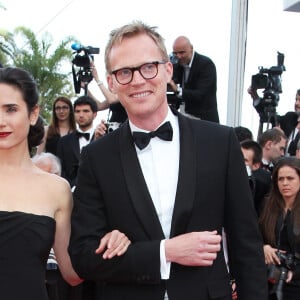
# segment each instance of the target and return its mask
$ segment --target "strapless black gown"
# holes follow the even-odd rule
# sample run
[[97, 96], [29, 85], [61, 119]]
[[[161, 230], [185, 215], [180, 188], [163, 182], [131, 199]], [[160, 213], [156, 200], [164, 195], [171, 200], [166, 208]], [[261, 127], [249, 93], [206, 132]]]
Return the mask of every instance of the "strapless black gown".
[[45, 284], [45, 272], [48, 255], [54, 241], [55, 227], [55, 220], [51, 217], [32, 214], [21, 212], [10, 212], [0, 211], [0, 299], [7, 300], [48, 300]]

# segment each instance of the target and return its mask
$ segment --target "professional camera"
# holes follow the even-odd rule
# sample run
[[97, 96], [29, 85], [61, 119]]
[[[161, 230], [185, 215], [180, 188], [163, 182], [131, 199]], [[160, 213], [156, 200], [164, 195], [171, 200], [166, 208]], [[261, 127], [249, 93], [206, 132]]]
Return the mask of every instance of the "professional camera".
[[274, 286], [270, 293], [274, 293], [278, 296], [277, 297], [278, 300], [282, 299], [282, 289], [285, 282], [287, 278], [288, 272], [289, 270], [293, 271], [296, 267], [296, 263], [295, 258], [293, 254], [289, 253], [286, 254], [279, 251], [275, 252], [280, 260], [280, 265], [272, 265], [269, 270], [268, 279], [270, 283], [274, 284]]
[[119, 128], [121, 124], [122, 123], [116, 122], [109, 122], [105, 123], [105, 124], [107, 128], [107, 133], [109, 133]]
[[262, 98], [260, 98], [253, 102], [255, 108], [259, 114], [262, 122], [269, 122], [271, 117], [276, 118], [276, 107], [279, 101], [279, 94], [282, 93], [281, 80], [281, 75], [284, 70], [285, 72], [284, 59], [284, 54], [277, 51], [277, 65], [267, 69], [263, 67], [259, 67], [259, 73], [252, 76], [251, 85], [252, 90], [264, 89]]
[[[101, 53], [99, 48], [91, 47], [92, 46], [85, 47], [81, 45], [77, 44], [72, 44], [72, 49], [76, 51], [74, 52], [75, 56], [73, 60], [72, 61], [72, 69], [75, 92], [78, 94], [79, 92], [80, 94], [81, 84], [82, 81], [85, 85], [85, 94], [87, 94], [87, 85], [91, 82], [93, 78], [91, 66], [91, 62], [95, 59], [94, 58], [93, 54], [97, 54]], [[74, 65], [78, 67], [79, 69], [76, 73], [76, 71]]]

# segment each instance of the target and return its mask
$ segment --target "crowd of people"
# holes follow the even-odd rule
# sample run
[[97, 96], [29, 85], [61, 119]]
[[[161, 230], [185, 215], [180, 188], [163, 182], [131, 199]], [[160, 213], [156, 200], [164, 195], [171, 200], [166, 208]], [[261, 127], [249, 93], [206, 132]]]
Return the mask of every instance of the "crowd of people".
[[[192, 44], [186, 36], [179, 36], [173, 43], [173, 54], [176, 60], [171, 62], [162, 37], [156, 29], [138, 20], [112, 30], [105, 51], [105, 63], [108, 88], [100, 80], [95, 65], [91, 62], [93, 77], [106, 100], [100, 101], [85, 87], [86, 95], [78, 97], [74, 102], [61, 95], [53, 101], [52, 120], [46, 127], [39, 114], [38, 92], [36, 82], [26, 70], [14, 67], [0, 67], [0, 233], [0, 290], [2, 299], [59, 300], [101, 300], [135, 299], [176, 300], [188, 299], [294, 300], [300, 297], [300, 156], [297, 151], [299, 136], [298, 122], [291, 122], [281, 117], [281, 126], [276, 126], [261, 133], [256, 141], [248, 128], [240, 126], [233, 128], [219, 124], [216, 96], [216, 67], [211, 59], [194, 51]], [[106, 109], [111, 111], [107, 120], [94, 124], [97, 112]], [[300, 91], [297, 91], [295, 113], [300, 109]], [[167, 97], [170, 89], [175, 93], [176, 105]], [[110, 133], [109, 124], [118, 124]]]
[[[298, 299], [300, 295], [300, 255], [299, 240], [300, 234], [299, 227], [300, 183], [299, 128], [299, 116], [300, 90], [297, 90], [295, 100], [295, 112], [289, 112], [283, 116], [278, 116], [279, 122], [273, 125], [273, 127], [260, 133], [256, 142], [253, 138], [253, 134], [248, 128], [240, 126], [235, 128], [236, 134], [239, 139], [246, 166], [248, 170], [249, 183], [253, 193], [253, 202], [257, 215], [261, 233], [263, 237], [265, 262], [267, 266], [269, 291], [269, 299], [287, 299], [289, 300]], [[256, 101], [256, 96], [251, 92], [254, 101]]]

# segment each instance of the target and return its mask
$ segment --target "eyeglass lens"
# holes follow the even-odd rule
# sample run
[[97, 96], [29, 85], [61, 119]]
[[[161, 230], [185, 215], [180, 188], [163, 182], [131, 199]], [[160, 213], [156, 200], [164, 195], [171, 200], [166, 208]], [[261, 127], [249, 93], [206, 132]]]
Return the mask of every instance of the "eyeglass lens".
[[70, 108], [67, 106], [56, 106], [55, 109], [56, 111], [63, 110], [67, 110]]

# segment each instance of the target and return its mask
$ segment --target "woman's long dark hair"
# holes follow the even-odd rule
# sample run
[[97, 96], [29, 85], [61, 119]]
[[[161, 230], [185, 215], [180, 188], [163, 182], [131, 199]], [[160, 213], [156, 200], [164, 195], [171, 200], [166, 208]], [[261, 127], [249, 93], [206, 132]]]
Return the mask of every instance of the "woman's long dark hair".
[[[23, 69], [14, 67], [8, 67], [6, 68], [0, 68], [0, 83], [4, 83], [16, 87], [20, 91], [27, 106], [28, 112], [28, 116], [38, 104], [39, 97], [36, 83], [30, 73]], [[38, 146], [41, 142], [43, 138], [44, 134], [44, 128], [42, 119], [39, 116], [39, 118], [35, 125], [31, 126], [30, 127], [28, 135], [28, 145], [30, 153], [34, 147]]]
[[75, 131], [76, 127], [73, 106], [71, 101], [69, 98], [62, 96], [58, 96], [54, 101], [52, 107], [52, 117], [51, 122], [48, 129], [47, 135], [47, 139], [52, 137], [56, 135], [60, 135], [59, 126], [59, 121], [56, 114], [55, 110], [55, 106], [58, 101], [61, 101], [68, 105], [69, 109], [69, 119], [68, 117], [69, 125], [69, 132], [71, 132]]
[[[277, 162], [273, 171], [272, 176], [272, 185], [271, 190], [269, 194], [265, 200], [264, 208], [261, 215], [259, 219], [259, 223], [265, 242], [269, 244], [274, 247], [276, 246], [275, 229], [278, 218], [284, 213], [285, 207], [285, 203], [283, 198], [279, 190], [278, 185], [278, 173], [281, 168], [287, 166], [295, 170], [300, 179], [300, 159], [293, 157], [284, 157]], [[298, 191], [292, 208], [292, 212], [295, 234], [299, 236], [300, 220], [300, 191]]]

